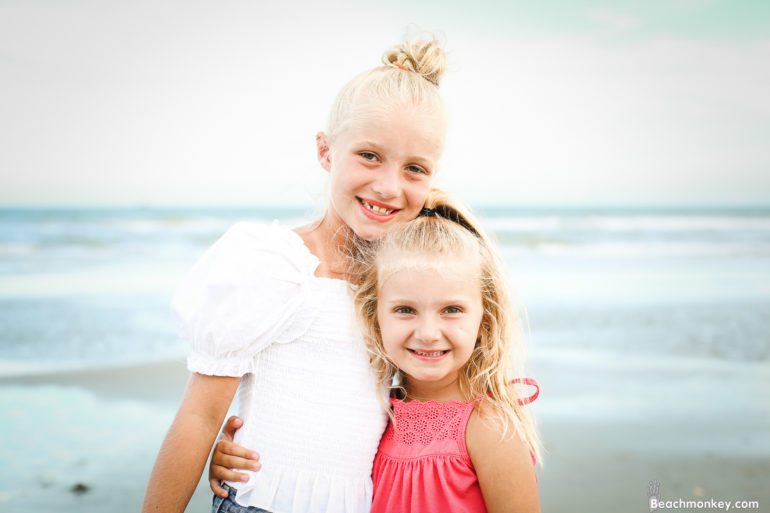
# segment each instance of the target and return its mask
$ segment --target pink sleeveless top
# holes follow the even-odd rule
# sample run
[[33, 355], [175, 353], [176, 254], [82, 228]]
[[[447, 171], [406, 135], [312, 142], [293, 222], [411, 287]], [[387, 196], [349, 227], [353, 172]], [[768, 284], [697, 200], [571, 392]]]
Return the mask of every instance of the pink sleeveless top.
[[[371, 513], [402, 512], [420, 513], [449, 512], [476, 513], [486, 511], [481, 489], [467, 449], [465, 436], [467, 424], [476, 402], [449, 401], [445, 402], [413, 400], [407, 403], [398, 399], [390, 398], [396, 424], [390, 421], [381, 440], [373, 466], [373, 476], [374, 492]], [[539, 384], [531, 378], [517, 378], [511, 382], [533, 386], [537, 390], [530, 396], [519, 400], [520, 404], [529, 404], [538, 397], [540, 390]], [[535, 458], [533, 453], [532, 460], [535, 465]]]
[[428, 401], [422, 402], [414, 400], [406, 403], [397, 399], [391, 399], [396, 424], [389, 423], [383, 436], [373, 466], [374, 495], [371, 513], [400, 512], [422, 513], [451, 511], [456, 512], [487, 512], [479, 485], [465, 442], [466, 425], [474, 407], [474, 402], [449, 401], [445, 402]]

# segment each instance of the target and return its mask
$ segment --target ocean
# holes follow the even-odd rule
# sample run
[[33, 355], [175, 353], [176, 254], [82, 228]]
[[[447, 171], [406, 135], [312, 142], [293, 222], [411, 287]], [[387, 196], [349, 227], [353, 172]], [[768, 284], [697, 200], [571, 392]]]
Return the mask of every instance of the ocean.
[[[533, 352], [540, 348], [664, 356], [692, 356], [744, 361], [768, 361], [770, 349], [770, 208], [519, 209], [491, 208], [478, 210], [484, 224], [498, 240], [519, 294], [529, 313]], [[201, 253], [235, 221], [245, 219], [267, 222], [276, 219], [289, 226], [299, 224], [310, 209], [243, 209], [75, 208], [71, 209], [0, 209], [0, 373], [28, 372], [38, 367], [111, 364], [155, 360], [184, 354], [186, 347], [178, 338], [168, 316], [168, 303], [176, 284]]]
[[[553, 462], [541, 476], [541, 493], [545, 506], [553, 495], [581, 486], [568, 480], [579, 473], [558, 471], [565, 450], [559, 442], [575, 436], [550, 426], [592, 422], [599, 426], [624, 426], [629, 437], [606, 436], [598, 450], [614, 450], [641, 463], [650, 454], [663, 450], [693, 459], [708, 454], [742, 455], [770, 469], [770, 408], [766, 400], [770, 390], [770, 207], [530, 208], [479, 208], [477, 214], [499, 243], [518, 297], [527, 309], [529, 365], [544, 389], [534, 406], [543, 426], [547, 457]], [[311, 208], [8, 208], [0, 209], [0, 404], [6, 420], [1, 423], [0, 510], [18, 501], [31, 483], [39, 511], [134, 511], [138, 508], [154, 456], [175, 411], [176, 402], [105, 397], [77, 385], [25, 384], [17, 379], [65, 370], [94, 370], [183, 360], [188, 346], [177, 337], [167, 306], [177, 283], [205, 249], [236, 221], [249, 220], [297, 225], [313, 213]], [[743, 476], [742, 492], [749, 493], [758, 478]], [[647, 476], [644, 481], [626, 484], [643, 498]], [[719, 489], [720, 475], [708, 475], [703, 480]], [[613, 504], [593, 511], [620, 510]], [[688, 494], [691, 484], [679, 484]], [[651, 416], [667, 419], [663, 425]]]

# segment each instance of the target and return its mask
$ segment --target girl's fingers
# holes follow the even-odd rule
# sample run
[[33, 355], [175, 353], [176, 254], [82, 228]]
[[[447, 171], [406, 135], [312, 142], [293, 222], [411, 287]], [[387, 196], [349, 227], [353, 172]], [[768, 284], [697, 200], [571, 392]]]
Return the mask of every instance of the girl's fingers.
[[252, 451], [233, 443], [235, 431], [243, 425], [243, 420], [236, 416], [231, 416], [223, 427], [211, 458], [211, 463], [209, 467], [209, 481], [211, 490], [217, 495], [226, 498], [229, 494], [221, 485], [221, 481], [248, 482], [248, 475], [231, 470], [229, 467], [245, 470], [252, 470], [257, 471], [261, 469], [258, 453]]
[[220, 435], [220, 439], [225, 441], [232, 442], [234, 438], [235, 431], [240, 428], [243, 424], [243, 420], [236, 416], [230, 416], [227, 421], [223, 427]]
[[222, 481], [247, 482], [249, 478], [247, 474], [238, 472], [219, 466], [211, 466], [209, 473], [209, 479], [212, 490], [219, 495], [219, 493], [215, 488], [215, 481], [217, 487], [222, 490], [220, 483]]
[[216, 465], [229, 468], [229, 469], [257, 471], [261, 469], [261, 464], [257, 461], [251, 459], [222, 455], [215, 463], [212, 459], [212, 465]]
[[219, 458], [226, 456], [234, 456], [246, 459], [257, 461], [259, 460], [259, 455], [255, 452], [231, 442], [220, 440], [215, 446], [214, 452], [212, 456], [212, 462], [220, 464]]
[[223, 488], [222, 488], [220, 480], [210, 476], [209, 480], [211, 489], [214, 494], [218, 496], [224, 497], [228, 497], [227, 491]]

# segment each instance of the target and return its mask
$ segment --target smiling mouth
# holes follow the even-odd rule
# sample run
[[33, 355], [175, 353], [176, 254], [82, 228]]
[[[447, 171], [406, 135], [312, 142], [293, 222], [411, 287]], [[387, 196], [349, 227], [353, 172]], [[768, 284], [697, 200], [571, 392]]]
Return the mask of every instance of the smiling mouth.
[[387, 209], [383, 207], [375, 205], [370, 204], [365, 200], [358, 198], [360, 204], [363, 206], [369, 211], [377, 215], [383, 216], [392, 214], [399, 209]]
[[435, 358], [440, 357], [449, 352], [449, 350], [440, 350], [428, 352], [421, 351], [407, 348], [407, 350], [416, 355], [429, 358]]

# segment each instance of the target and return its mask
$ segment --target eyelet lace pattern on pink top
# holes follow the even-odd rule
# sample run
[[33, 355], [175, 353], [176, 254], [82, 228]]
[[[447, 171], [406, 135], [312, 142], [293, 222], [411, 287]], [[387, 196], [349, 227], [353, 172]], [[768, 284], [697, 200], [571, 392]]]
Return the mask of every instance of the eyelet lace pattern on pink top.
[[[407, 403], [395, 400], [399, 405], [399, 416], [397, 420], [397, 429], [387, 429], [382, 440], [408, 445], [416, 444], [427, 445], [434, 441], [455, 440], [464, 440], [464, 429], [463, 417], [468, 409], [468, 403], [456, 401], [443, 402], [429, 401], [425, 402], [413, 401]], [[459, 433], [462, 427], [463, 433]]]

